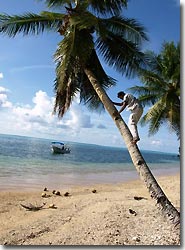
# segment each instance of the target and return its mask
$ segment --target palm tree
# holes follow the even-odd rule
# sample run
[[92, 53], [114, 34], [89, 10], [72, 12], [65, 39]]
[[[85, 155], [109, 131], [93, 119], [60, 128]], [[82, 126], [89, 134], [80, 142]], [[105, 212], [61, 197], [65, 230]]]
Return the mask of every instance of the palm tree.
[[148, 70], [140, 70], [140, 76], [141, 80], [145, 86], [137, 86], [130, 88], [131, 91], [139, 94], [139, 98], [144, 106], [148, 105], [151, 106], [150, 108], [142, 119], [140, 123], [144, 125], [149, 123], [149, 136], [155, 134], [160, 128], [163, 123], [167, 124], [170, 130], [176, 133], [179, 140], [180, 138], [180, 46], [179, 42], [176, 47], [173, 41], [169, 43], [165, 42], [162, 47], [161, 51], [158, 55], [151, 51], [147, 53], [150, 60], [150, 66]]
[[158, 206], [171, 221], [180, 223], [180, 214], [167, 198], [150, 171], [137, 146], [132, 144], [132, 136], [128, 128], [110, 99], [106, 93], [106, 89], [115, 84], [115, 80], [107, 75], [101, 65], [97, 52], [102, 56], [106, 63], [127, 76], [132, 76], [137, 73], [137, 70], [146, 65], [144, 53], [142, 53], [140, 47], [143, 41], [148, 40], [144, 29], [136, 20], [123, 18], [120, 14], [123, 8], [127, 7], [127, 0], [121, 0], [102, 1], [94, 0], [88, 1], [77, 0], [73, 1], [65, 0], [44, 0], [49, 8], [56, 8], [58, 7], [66, 13], [57, 13], [45, 11], [39, 14], [28, 13], [20, 16], [4, 14], [0, 14], [0, 32], [12, 37], [19, 33], [26, 35], [31, 34], [37, 34], [46, 30], [53, 30], [60, 33], [63, 37], [54, 56], [57, 64], [56, 70], [55, 89], [56, 96], [54, 110], [61, 118], [66, 112], [70, 106], [76, 93], [80, 94], [81, 102], [85, 104], [92, 109], [98, 109], [105, 108], [109, 113], [119, 130], [124, 140], [134, 164], [141, 178], [144, 182], [150, 193], [151, 197], [157, 201]]

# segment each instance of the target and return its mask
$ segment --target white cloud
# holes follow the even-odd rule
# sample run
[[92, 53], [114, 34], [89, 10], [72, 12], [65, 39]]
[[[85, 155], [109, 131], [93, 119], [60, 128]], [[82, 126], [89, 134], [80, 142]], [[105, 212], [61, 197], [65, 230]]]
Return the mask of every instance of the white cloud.
[[[84, 112], [78, 103], [74, 102], [71, 107], [68, 113], [64, 117], [63, 119], [58, 119], [57, 115], [52, 115], [53, 108], [54, 102], [54, 98], [48, 96], [46, 92], [39, 90], [32, 99], [33, 105], [24, 105], [18, 104], [12, 105], [12, 103], [8, 101], [8, 94], [9, 90], [3, 87], [0, 87], [0, 101], [1, 115], [4, 108], [9, 108], [8, 114], [6, 118], [4, 111], [4, 125], [2, 120], [0, 126], [4, 127], [4, 129], [7, 127], [13, 131], [8, 133], [14, 133], [18, 134], [27, 133], [28, 135], [32, 135], [36, 134], [41, 136], [45, 134], [55, 135], [64, 133], [67, 139], [67, 134], [75, 136], [79, 134], [82, 129], [92, 128], [93, 126], [91, 121], [91, 117]], [[15, 124], [12, 127], [7, 124]], [[78, 97], [76, 100], [78, 101]]]
[[3, 73], [1, 71], [0, 73], [0, 79], [4, 78], [3, 77]]
[[[78, 98], [75, 100], [69, 110], [61, 120], [56, 115], [52, 115], [54, 102], [54, 98], [47, 95], [47, 93], [41, 90], [37, 91], [32, 99], [32, 105], [24, 104], [12, 104], [8, 98], [9, 90], [1, 86], [0, 87], [0, 129], [1, 133], [10, 134], [14, 134], [39, 137], [48, 138], [66, 141], [73, 141], [106, 145], [124, 146], [123, 140], [113, 121], [110, 118], [106, 112], [101, 115], [101, 116], [95, 113], [90, 113], [83, 107], [79, 105]], [[140, 128], [141, 136], [141, 140], [139, 144], [143, 149], [145, 148], [153, 150], [159, 150], [167, 145], [172, 145], [165, 139], [164, 141], [164, 136], [160, 139], [153, 137], [152, 141], [146, 137], [146, 128]], [[125, 121], [128, 120], [124, 117]]]
[[80, 104], [74, 103], [70, 109], [69, 112], [70, 117], [64, 124], [68, 125], [69, 126], [74, 130], [79, 130], [81, 128], [92, 128], [93, 126], [93, 124], [91, 122], [90, 116], [85, 114], [82, 109], [79, 105]]
[[155, 140], [151, 141], [152, 146], [153, 145], [160, 146], [162, 145], [162, 142], [159, 140]]
[[21, 120], [25, 122], [36, 123], [44, 124], [52, 122], [52, 114], [51, 116], [52, 110], [53, 102], [52, 98], [49, 98], [46, 93], [40, 90], [40, 91], [37, 92], [32, 100], [34, 105], [33, 107], [29, 107], [28, 105], [24, 106], [14, 106], [12, 110], [13, 114], [14, 114]]
[[0, 87], [0, 93], [4, 93], [3, 94], [10, 92], [9, 90], [1, 86]]
[[7, 100], [8, 98], [7, 93], [8, 95], [9, 90], [1, 86], [0, 87], [0, 109], [3, 108], [10, 108], [12, 107], [12, 103]]
[[22, 106], [18, 105], [13, 107], [12, 109], [12, 113], [16, 118], [17, 122], [16, 125], [18, 130], [25, 130], [30, 132], [31, 133], [33, 132], [42, 134], [53, 130], [58, 122], [56, 117], [52, 115], [53, 102], [53, 98], [48, 97], [48, 95], [44, 92], [40, 90], [35, 94], [35, 95], [32, 100], [33, 102], [33, 107], [26, 105]]

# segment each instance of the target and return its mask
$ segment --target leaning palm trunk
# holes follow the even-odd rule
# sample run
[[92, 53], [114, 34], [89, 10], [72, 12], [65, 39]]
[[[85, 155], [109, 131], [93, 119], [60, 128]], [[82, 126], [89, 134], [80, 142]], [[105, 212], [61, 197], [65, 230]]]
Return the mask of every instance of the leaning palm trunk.
[[98, 82], [91, 70], [85, 68], [85, 72], [91, 83], [96, 92], [104, 105], [105, 108], [109, 113], [114, 121], [120, 132], [125, 142], [134, 165], [136, 169], [139, 174], [141, 179], [145, 184], [149, 192], [151, 197], [156, 200], [157, 206], [163, 213], [168, 219], [176, 225], [180, 226], [180, 214], [177, 210], [171, 203], [166, 196], [160, 187], [157, 182], [146, 163], [139, 150], [137, 146], [132, 144], [132, 136], [127, 126], [114, 106], [104, 90]]

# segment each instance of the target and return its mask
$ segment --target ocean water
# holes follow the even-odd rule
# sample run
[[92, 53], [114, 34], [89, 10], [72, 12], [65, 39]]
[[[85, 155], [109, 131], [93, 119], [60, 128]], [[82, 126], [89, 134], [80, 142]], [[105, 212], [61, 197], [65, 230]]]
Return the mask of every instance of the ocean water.
[[[18, 136], [10, 135], [0, 135], [0, 190], [17, 189], [37, 189], [46, 186], [52, 188], [69, 187], [77, 185], [85, 185], [101, 183], [116, 183], [126, 181], [130, 179], [139, 178], [134, 166], [133, 165], [127, 149], [71, 142], [65, 142], [71, 149], [71, 154], [52, 154], [50, 148], [51, 142], [52, 140]], [[162, 174], [168, 174], [180, 171], [180, 161], [176, 154], [169, 154], [160, 152], [146, 151], [140, 151], [153, 173]]]

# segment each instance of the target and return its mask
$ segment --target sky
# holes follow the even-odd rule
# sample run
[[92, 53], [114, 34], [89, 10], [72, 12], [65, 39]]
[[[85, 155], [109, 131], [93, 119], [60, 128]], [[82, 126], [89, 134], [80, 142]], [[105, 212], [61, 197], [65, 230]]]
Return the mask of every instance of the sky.
[[[74, 101], [70, 109], [62, 120], [52, 114], [55, 94], [53, 89], [55, 76], [55, 64], [53, 60], [53, 55], [61, 38], [58, 34], [46, 32], [37, 36], [26, 36], [18, 35], [14, 38], [10, 38], [4, 35], [0, 34], [0, 133], [35, 137], [72, 142], [90, 143], [94, 144], [119, 147], [125, 147], [125, 144], [117, 128], [109, 115], [105, 112], [100, 114], [87, 110], [85, 106], [79, 104], [78, 96]], [[129, 0], [127, 10], [122, 11], [124, 16], [134, 18], [137, 20], [146, 28], [149, 41], [143, 45], [143, 50], [152, 50], [158, 54], [164, 41], [169, 42], [173, 41], [176, 43], [180, 41], [180, 2], [177, 0]], [[139, 132], [141, 140], [138, 144], [140, 149], [147, 150], [177, 153], [179, 145], [176, 135], [170, 132], [166, 126], [162, 126], [158, 133], [152, 136], [148, 137], [148, 126], [142, 127], [138, 125]], [[25, 0], [20, 2], [20, 0], [1, 0], [0, 5], [0, 13], [17, 14], [22, 14], [26, 12], [31, 12], [38, 13], [46, 9], [42, 1], [34, 0]], [[141, 85], [141, 83], [137, 78], [133, 79], [128, 79], [103, 63], [103, 66], [108, 75], [109, 75], [117, 80], [117, 85], [108, 90], [108, 94], [111, 100], [118, 102], [117, 95], [117, 91], [125, 91], [129, 88], [135, 85]], [[130, 113], [128, 111], [123, 111], [122, 116], [127, 124]], [[145, 114], [148, 108], [145, 108], [144, 113]]]

